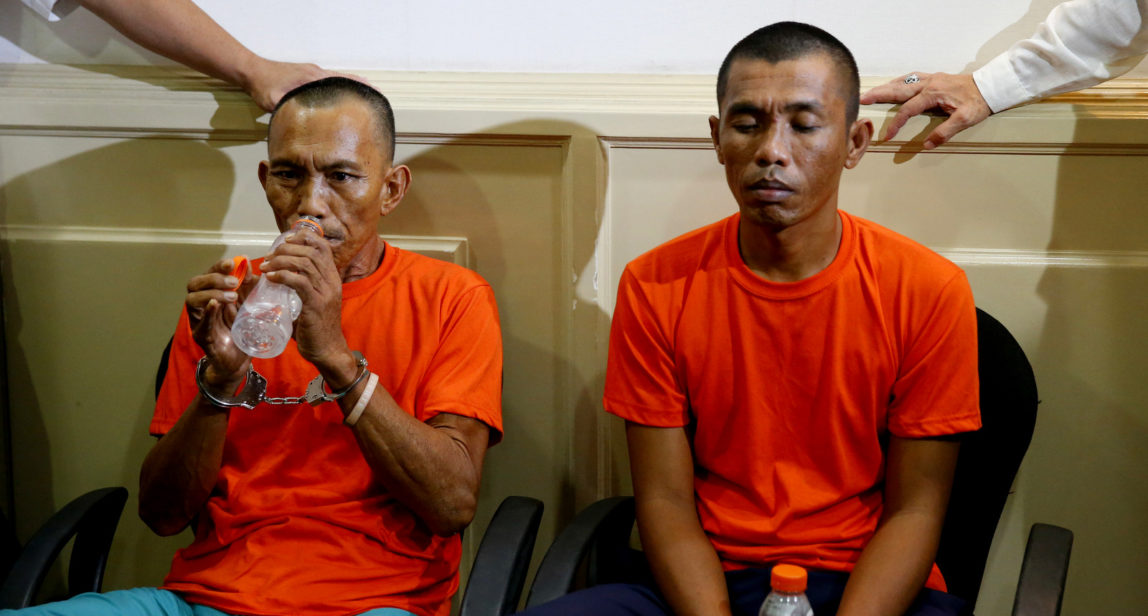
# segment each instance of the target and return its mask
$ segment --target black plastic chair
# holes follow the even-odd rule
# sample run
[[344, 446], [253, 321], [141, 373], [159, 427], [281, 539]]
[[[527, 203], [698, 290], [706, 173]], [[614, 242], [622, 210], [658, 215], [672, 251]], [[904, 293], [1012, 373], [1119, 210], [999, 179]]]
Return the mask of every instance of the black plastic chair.
[[[992, 539], [1015, 475], [1031, 440], [1038, 402], [1034, 375], [1021, 347], [1002, 324], [978, 308], [979, 373], [981, 385], [982, 430], [963, 436], [955, 478], [937, 561], [951, 593], [966, 599], [970, 610], [975, 606]], [[527, 607], [533, 607], [583, 587], [612, 582], [652, 581], [643, 553], [628, 546], [634, 519], [633, 497], [615, 497], [596, 502], [582, 512], [553, 542], [539, 568], [528, 595]], [[1059, 614], [1072, 542], [1072, 532], [1056, 526], [1036, 523], [1031, 529], [1013, 610], [1014, 616], [1052, 616]]]
[[64, 546], [75, 537], [68, 568], [67, 598], [86, 592], [98, 592], [101, 587], [111, 543], [128, 494], [124, 487], [110, 487], [94, 490], [76, 498], [62, 508], [40, 527], [22, 549], [12, 540], [7, 543], [19, 553], [5, 553], [4, 562], [10, 565], [4, 582], [0, 589], [0, 609], [18, 609], [30, 606], [48, 571]]
[[461, 602], [459, 616], [504, 616], [516, 610], [523, 589], [544, 507], [541, 501], [529, 497], [509, 496], [502, 501], [485, 532], [476, 554]]

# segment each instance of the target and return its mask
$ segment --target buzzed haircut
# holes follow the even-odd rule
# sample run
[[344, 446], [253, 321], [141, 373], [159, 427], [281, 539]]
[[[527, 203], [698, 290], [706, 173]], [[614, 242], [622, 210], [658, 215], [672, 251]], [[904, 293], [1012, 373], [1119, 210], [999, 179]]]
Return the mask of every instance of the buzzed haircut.
[[837, 64], [846, 86], [846, 126], [853, 124], [858, 115], [860, 82], [858, 69], [853, 56], [847, 47], [828, 32], [808, 24], [788, 21], [775, 23], [758, 29], [734, 45], [725, 58], [719, 71], [717, 83], [717, 97], [719, 109], [723, 101], [731, 66], [736, 59], [762, 60], [773, 63], [801, 58], [815, 53], [825, 53]]
[[375, 123], [380, 132], [380, 140], [386, 147], [387, 156], [393, 157], [395, 150], [395, 125], [393, 111], [389, 102], [383, 94], [371, 86], [349, 78], [334, 76], [306, 83], [286, 93], [278, 102], [272, 113], [269, 128], [279, 110], [289, 101], [296, 100], [299, 104], [309, 108], [331, 106], [346, 97], [354, 97], [366, 103], [375, 115]]

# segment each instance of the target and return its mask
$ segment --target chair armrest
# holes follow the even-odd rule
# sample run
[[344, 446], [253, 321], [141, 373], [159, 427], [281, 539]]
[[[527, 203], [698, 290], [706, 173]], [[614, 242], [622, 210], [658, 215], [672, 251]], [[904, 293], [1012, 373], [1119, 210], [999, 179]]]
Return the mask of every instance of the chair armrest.
[[1057, 616], [1060, 612], [1074, 533], [1061, 527], [1037, 523], [1032, 526], [1025, 552], [1012, 612], [1013, 616]]
[[596, 545], [615, 544], [625, 547], [635, 520], [635, 506], [633, 497], [614, 497], [601, 500], [584, 509], [560, 534], [548, 550], [533, 580], [526, 604], [527, 609], [568, 594], [573, 589], [582, 562]]
[[525, 582], [544, 506], [538, 499], [511, 495], [502, 501], [486, 530], [476, 554], [467, 585], [460, 606], [459, 616], [504, 616], [515, 611]]
[[70, 596], [84, 592], [98, 592], [101, 586], [110, 546], [127, 497], [127, 490], [120, 486], [91, 491], [71, 501], [50, 518], [23, 547], [0, 591], [0, 608], [15, 609], [29, 607], [49, 568], [68, 541], [75, 536], [68, 574], [68, 592]]

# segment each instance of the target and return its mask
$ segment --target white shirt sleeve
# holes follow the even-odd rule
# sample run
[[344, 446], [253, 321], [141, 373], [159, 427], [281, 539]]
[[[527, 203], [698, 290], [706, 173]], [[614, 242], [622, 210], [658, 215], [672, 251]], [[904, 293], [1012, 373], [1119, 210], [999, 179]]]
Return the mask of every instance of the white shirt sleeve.
[[56, 22], [63, 18], [78, 6], [77, 0], [22, 0], [24, 4], [33, 10], [45, 19], [51, 22]]
[[1031, 38], [1019, 42], [972, 74], [974, 81], [991, 109], [995, 113], [1019, 104], [1060, 93], [1083, 89], [1121, 75], [1134, 67], [1148, 50], [1148, 0], [1071, 0], [1055, 7]]

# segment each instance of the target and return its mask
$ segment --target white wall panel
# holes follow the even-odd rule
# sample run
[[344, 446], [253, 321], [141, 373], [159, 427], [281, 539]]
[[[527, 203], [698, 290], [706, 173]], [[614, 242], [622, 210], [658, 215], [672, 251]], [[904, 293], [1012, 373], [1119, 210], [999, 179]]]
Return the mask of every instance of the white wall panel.
[[[502, 496], [524, 493], [547, 501], [539, 553], [574, 511], [596, 498], [629, 489], [621, 426], [600, 410], [609, 318], [616, 279], [628, 260], [667, 239], [736, 210], [708, 141], [712, 77], [370, 73], [396, 104], [400, 159], [414, 170], [413, 191], [379, 229], [412, 246], [470, 266], [493, 283], [500, 304], [506, 354], [505, 441], [490, 453], [472, 546]], [[146, 433], [155, 363], [176, 317], [186, 279], [220, 256], [264, 246], [273, 232], [253, 169], [263, 154], [264, 117], [234, 90], [181, 71], [113, 66], [100, 71], [33, 65], [0, 67], [0, 261], [4, 284], [18, 525], [23, 536], [53, 509], [83, 490], [107, 484], [134, 486], [139, 464], [151, 441]], [[1148, 589], [1140, 579], [1148, 552], [1148, 456], [1140, 445], [1148, 434], [1144, 311], [1148, 304], [1147, 142], [1141, 82], [1129, 82], [1002, 114], [935, 152], [920, 152], [920, 138], [937, 119], [914, 119], [897, 142], [875, 145], [858, 168], [844, 175], [841, 206], [918, 239], [966, 267], [978, 302], [1011, 328], [1034, 363], [1043, 401], [1037, 432], [998, 531], [978, 614], [1008, 614], [1026, 530], [1036, 520], [1066, 525], [1078, 534], [1064, 612], [1133, 613], [1148, 601]], [[135, 516], [133, 499], [117, 536], [107, 587], [154, 583], [183, 537], [164, 541], [150, 535]], [[879, 125], [887, 120], [884, 107], [863, 112]]]

